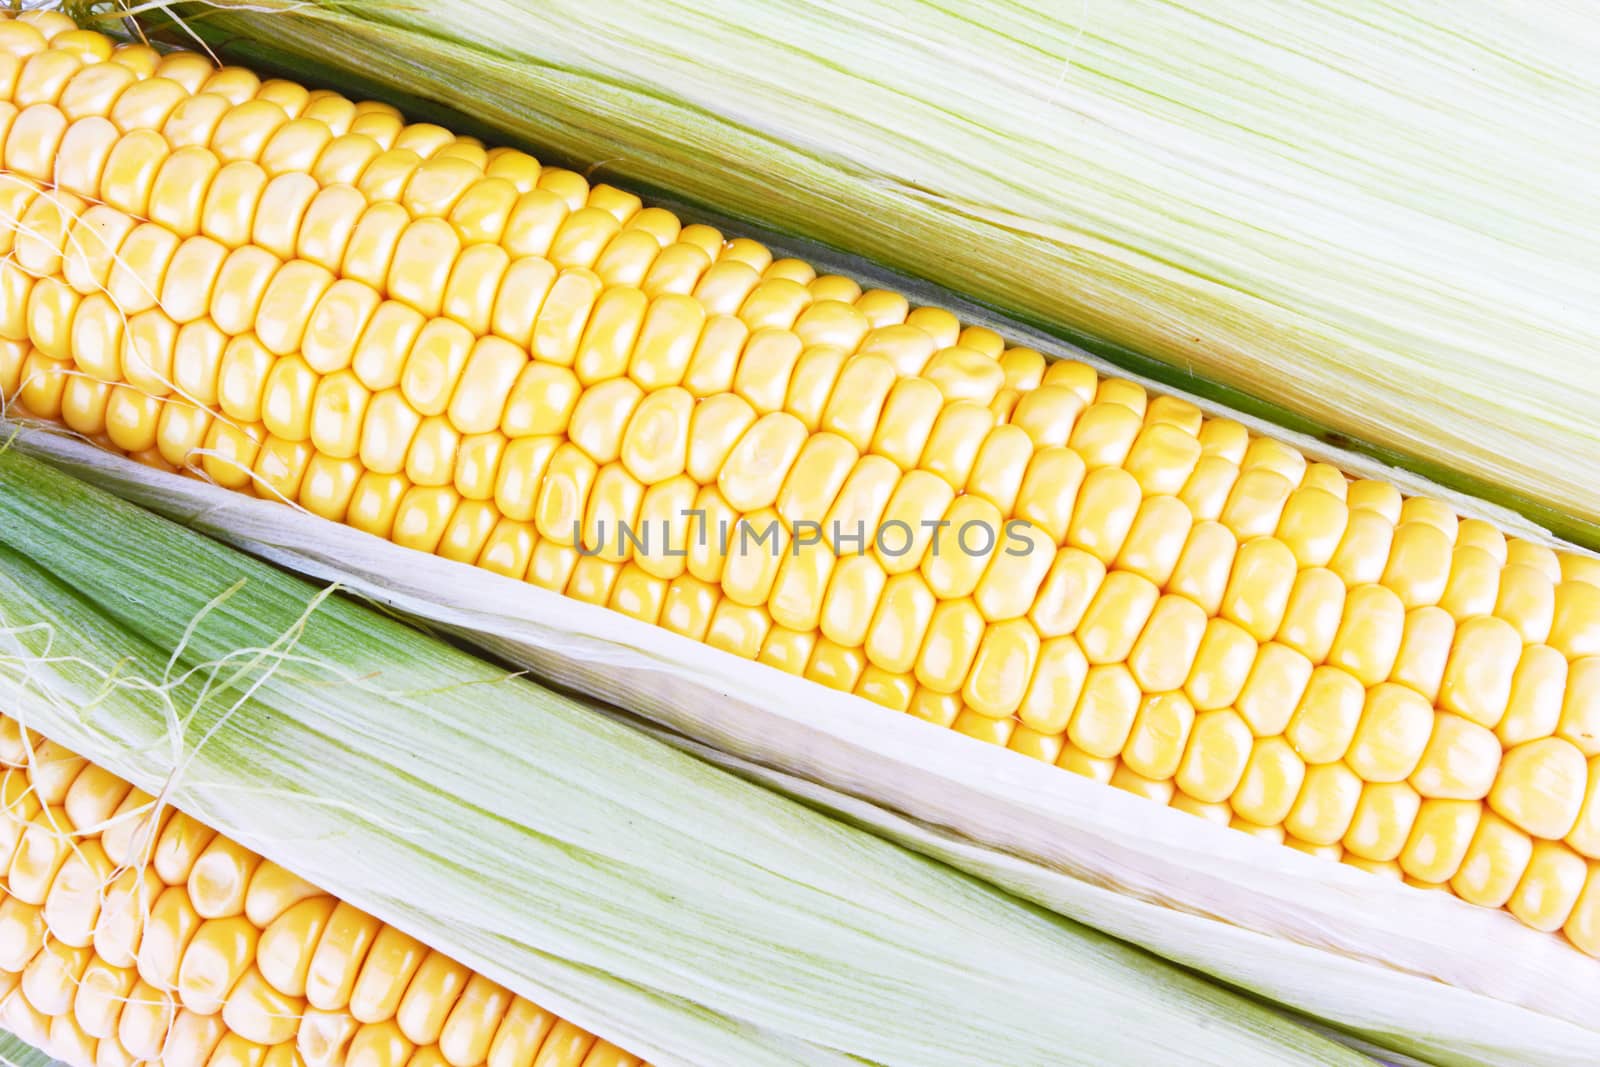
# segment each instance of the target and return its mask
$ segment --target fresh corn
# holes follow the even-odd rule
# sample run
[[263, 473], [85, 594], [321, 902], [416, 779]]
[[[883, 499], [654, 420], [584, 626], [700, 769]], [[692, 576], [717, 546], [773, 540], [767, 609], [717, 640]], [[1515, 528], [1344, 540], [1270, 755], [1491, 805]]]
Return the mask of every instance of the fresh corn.
[[1017, 347], [984, 329], [691, 224], [617, 190], [394, 114], [179, 53], [161, 56], [38, 18], [0, 24], [7, 258], [0, 275], [0, 390], [21, 408], [158, 467], [191, 470], [412, 547], [595, 603], [986, 741], [1300, 849], [1452, 892], [1600, 950], [1600, 563], [1519, 539], [1378, 481], [1361, 481], [1182, 401]]
[[0, 716], [0, 796], [0, 862], [4, 863], [4, 897], [0, 910], [0, 1026], [73, 1067], [127, 1067], [142, 1062], [178, 1067], [446, 1067], [640, 1067], [637, 1059], [319, 889], [56, 744]]

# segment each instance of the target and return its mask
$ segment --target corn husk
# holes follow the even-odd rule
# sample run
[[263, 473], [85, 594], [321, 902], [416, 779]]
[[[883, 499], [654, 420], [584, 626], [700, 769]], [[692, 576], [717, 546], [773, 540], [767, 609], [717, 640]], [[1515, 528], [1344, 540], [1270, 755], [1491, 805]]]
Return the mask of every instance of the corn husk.
[[18, 445], [221, 540], [316, 578], [336, 581], [374, 601], [466, 638], [560, 685], [604, 699], [728, 755], [734, 765], [800, 797], [1058, 912], [1386, 1047], [1441, 1065], [1591, 1064], [1600, 1060], [1600, 1030], [1592, 1006], [1600, 995], [1600, 963], [1498, 911], [1476, 908], [1444, 893], [1426, 893], [1259, 841], [793, 677], [643, 623], [469, 566], [426, 556], [271, 502], [249, 498], [196, 481], [157, 473], [55, 433], [22, 429]]
[[783, 1064], [1006, 1065], [1353, 1065], [1367, 1059], [1251, 1000], [733, 776], [394, 620], [172, 525], [9, 449], [0, 454], [0, 697], [17, 718], [338, 895], [662, 1067]]
[[1600, 399], [1600, 214], [1593, 209], [1593, 175], [1600, 164], [1600, 87], [1592, 59], [1599, 27], [1592, 9], [1557, 3], [1513, 11], [1497, 4], [1236, 3], [1195, 8], [1120, 0], [1017, 7], [862, 0], [805, 3], [729, 0], [717, 3], [467, 0], [412, 5], [383, 0], [217, 0], [178, 6], [190, 29], [227, 55], [351, 91], [377, 91], [424, 115], [442, 104], [475, 130], [528, 145], [607, 180], [840, 249], [975, 299], [1092, 346], [1126, 367], [1415, 469], [1435, 480], [1514, 507], [1569, 539], [1600, 548], [1600, 484], [1593, 478]]
[[58, 1067], [55, 1060], [48, 1054], [27, 1044], [9, 1033], [0, 1032], [0, 1067]]

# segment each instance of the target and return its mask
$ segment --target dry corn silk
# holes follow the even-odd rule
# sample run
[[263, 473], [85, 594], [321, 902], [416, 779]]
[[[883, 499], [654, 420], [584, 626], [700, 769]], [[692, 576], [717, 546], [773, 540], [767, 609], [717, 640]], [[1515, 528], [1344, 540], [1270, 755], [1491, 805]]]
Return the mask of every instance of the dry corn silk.
[[295, 501], [316, 515], [591, 602], [1274, 841], [1459, 894], [1600, 951], [1600, 889], [1585, 895], [1590, 860], [1600, 856], [1600, 789], [1587, 806], [1588, 763], [1600, 740], [1600, 564], [1522, 540], [1376, 481], [1357, 481], [1239, 425], [1072, 362], [1052, 362], [951, 317], [675, 219], [625, 193], [343, 98], [76, 30], [13, 21], [3, 28], [15, 75], [5, 147], [4, 388], [20, 407], [166, 469], [192, 465], [221, 484]]
[[945, 729], [1272, 843], [1497, 910], [1594, 956], [1600, 944], [1600, 561], [1505, 532], [1440, 501], [1357, 477], [1183, 400], [1006, 342], [999, 333], [679, 218], [612, 187], [337, 94], [108, 38], [47, 16], [1, 23], [0, 386], [12, 415], [49, 422], [147, 466], [281, 503], [395, 544], [592, 605]]

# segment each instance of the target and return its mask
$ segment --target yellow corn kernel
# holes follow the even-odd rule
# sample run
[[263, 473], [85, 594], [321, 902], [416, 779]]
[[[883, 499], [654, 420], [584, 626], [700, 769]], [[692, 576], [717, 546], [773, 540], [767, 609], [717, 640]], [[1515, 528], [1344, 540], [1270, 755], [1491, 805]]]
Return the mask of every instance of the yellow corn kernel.
[[[1038, 449], [1067, 447], [1086, 404], [1077, 393], [1065, 387], [1046, 384], [1021, 395], [1011, 414], [1009, 423], [1023, 430]], [[1157, 457], [1141, 456], [1137, 465], [1129, 464], [1136, 473], [1144, 473]], [[1073, 454], [1083, 463], [1084, 457], [1074, 448]]]
[[1020, 706], [1036, 665], [1040, 647], [1038, 632], [1024, 619], [1013, 619], [991, 625], [984, 635], [971, 673], [963, 690], [963, 695], [969, 707], [980, 714], [995, 718], [1010, 717]]
[[254, 965], [261, 969], [261, 976], [277, 991], [296, 998], [306, 994], [306, 979], [314, 953], [336, 905], [332, 896], [310, 896], [287, 907], [262, 930]]
[[1342, 759], [1352, 742], [1364, 708], [1365, 692], [1353, 677], [1338, 668], [1322, 666], [1311, 671], [1300, 700], [1286, 728], [1285, 736], [1303, 758], [1313, 764], [1331, 763]]
[[[251, 923], [271, 933], [271, 928], [285, 915], [309, 901], [317, 901], [319, 908], [326, 903], [325, 911], [331, 911], [332, 906], [316, 887], [270, 861], [263, 861], [255, 869], [250, 879], [245, 898], [245, 914]], [[310, 938], [305, 950], [308, 955], [320, 933], [305, 935]], [[319, 933], [326, 916], [312, 924]], [[264, 947], [260, 954], [267, 955]], [[318, 914], [314, 911], [305, 914]]]
[[1351, 483], [1348, 492], [1348, 503], [1352, 510], [1363, 510], [1372, 512], [1384, 518], [1391, 524], [1398, 523], [1402, 514], [1403, 502], [1399, 491], [1393, 486], [1385, 482], [1374, 480], [1357, 480]]
[[1319, 488], [1301, 488], [1291, 495], [1279, 520], [1276, 535], [1293, 553], [1300, 567], [1326, 566], [1333, 558], [1344, 535], [1349, 519], [1349, 512], [1344, 502], [1334, 495]]
[[1600, 754], [1600, 656], [1588, 656], [1571, 662], [1569, 668], [1566, 691], [1556, 733], [1571, 742], [1586, 756]]
[[940, 601], [933, 611], [926, 636], [917, 657], [914, 672], [919, 682], [925, 687], [939, 693], [955, 693], [960, 691], [973, 662], [985, 630], [984, 618], [970, 598]]
[[1595, 877], [1595, 865], [1590, 863], [1588, 877], [1567, 921], [1563, 926], [1563, 931], [1569, 941], [1584, 952], [1593, 955], [1600, 951], [1600, 880]]
[[1119, 467], [1127, 458], [1143, 426], [1141, 415], [1116, 402], [1102, 403], [1096, 402], [1089, 405], [1076, 420], [1067, 444], [1083, 458], [1090, 471], [1106, 467]]
[[1142, 695], [1131, 673], [1121, 665], [1089, 667], [1081, 685], [1081, 693], [1067, 730], [1068, 735], [1074, 745], [1091, 755], [1108, 759], [1116, 757], [1128, 743], [1140, 708]]
[[1384, 585], [1366, 585], [1350, 589], [1342, 619], [1326, 661], [1348, 671], [1366, 686], [1373, 686], [1389, 677], [1398, 656], [1405, 623], [1405, 610], [1400, 598]]
[[1298, 840], [1319, 845], [1334, 845], [1346, 838], [1356, 817], [1364, 791], [1361, 779], [1342, 762], [1306, 766], [1298, 794], [1284, 819], [1284, 828]]
[[1169, 807], [1223, 826], [1228, 825], [1233, 817], [1231, 807], [1225, 802], [1206, 802], [1197, 800], [1178, 790], [1169, 802]]
[[1353, 853], [1372, 861], [1388, 861], [1397, 859], [1405, 847], [1423, 800], [1410, 785], [1404, 782], [1369, 782], [1364, 785], [1348, 830], [1343, 838], [1343, 846]]
[[1511, 624], [1519, 632], [1525, 644], [1545, 644], [1550, 636], [1554, 619], [1555, 593], [1554, 585], [1549, 576], [1536, 567], [1512, 562], [1503, 569], [1500, 576], [1499, 590], [1493, 613]]
[[1572, 660], [1600, 655], [1600, 587], [1587, 581], [1561, 581], [1555, 588], [1551, 631], [1546, 643]]
[[1283, 733], [1306, 691], [1314, 669], [1309, 659], [1285, 645], [1271, 642], [1260, 647], [1245, 684], [1235, 702], [1236, 708], [1258, 737], [1274, 736]]
[[7, 889], [10, 896], [31, 905], [43, 905], [50, 886], [72, 849], [71, 827], [62, 808], [45, 807], [40, 809], [23, 828], [7, 874]]
[[6, 896], [0, 903], [0, 934], [5, 938], [0, 943], [0, 964], [7, 973], [20, 973], [43, 947], [47, 932], [41, 907], [28, 904], [13, 896]]
[[993, 358], [979, 351], [957, 345], [938, 350], [924, 367], [920, 376], [936, 385], [947, 401], [965, 400], [987, 405], [1004, 386], [1004, 372]]
[[277, 1045], [293, 1039], [297, 1030], [304, 1029], [300, 1018], [305, 1011], [304, 1000], [286, 996], [269, 985], [255, 967], [249, 967], [227, 993], [221, 1009], [221, 1018], [229, 1031], [248, 1041], [264, 1046]]
[[255, 958], [259, 931], [241, 916], [203, 921], [184, 950], [177, 977], [177, 988], [185, 1009], [204, 1015], [216, 1014], [230, 995], [230, 991]]
[[363, 1025], [353, 1033], [345, 1057], [345, 1063], [353, 1067], [404, 1067], [415, 1050], [415, 1046], [407, 1040], [392, 1021], [384, 1021], [379, 1023]]
[[1430, 798], [1424, 798], [1406, 844], [1399, 858], [1399, 863], [1407, 875], [1418, 880], [1436, 884], [1445, 883], [1457, 873], [1472, 842], [1484, 807], [1476, 801]]
[[1159, 693], [1180, 689], [1189, 676], [1206, 630], [1207, 620], [1203, 610], [1185, 597], [1170, 595], [1160, 597], [1127, 658], [1130, 671], [1144, 692]]
[[1076, 500], [1085, 472], [1083, 461], [1075, 452], [1063, 447], [1049, 447], [1036, 450], [1025, 471], [1014, 512], [1015, 518], [1028, 523], [1049, 541], [1059, 544], [1065, 541], [1076, 505]]
[[177, 1010], [173, 997], [142, 980], [135, 984], [118, 1018], [117, 1033], [118, 1042], [131, 1053], [141, 1059], [155, 1060], [161, 1057]]
[[1239, 714], [1229, 707], [1213, 710], [1205, 710], [1196, 716], [1186, 751], [1175, 780], [1179, 788], [1195, 799], [1208, 802], [1226, 801], [1239, 785], [1252, 749], [1253, 739], [1248, 726]]
[[1347, 584], [1352, 586], [1376, 583], [1385, 574], [1395, 530], [1391, 522], [1373, 510], [1351, 505], [1351, 511], [1344, 535], [1328, 566]]
[[[1126, 660], [1160, 599], [1160, 590], [1147, 579], [1123, 571], [1114, 571], [1106, 576], [1084, 614], [1077, 630], [1079, 642], [1091, 664], [1118, 663]], [[1193, 646], [1199, 644], [1198, 634], [1191, 634]]]
[[1478, 800], [1487, 797], [1500, 765], [1501, 749], [1498, 740], [1488, 729], [1459, 716], [1443, 713], [1436, 716], [1433, 733], [1420, 763], [1409, 780], [1423, 797]]
[[1141, 504], [1132, 527], [1115, 562], [1116, 568], [1137, 574], [1160, 586], [1168, 585], [1192, 531], [1192, 518], [1186, 506], [1177, 498], [1169, 496], [1147, 496]]
[[[817, 641], [812, 655], [805, 668], [804, 675], [807, 679], [843, 692], [853, 691], [867, 666], [864, 654], [860, 649], [847, 647], [823, 638]], [[997, 740], [989, 739], [994, 743], [1003, 743], [1003, 739]], [[963, 711], [961, 715], [970, 717], [969, 711]], [[980, 729], [974, 736], [984, 733]]]
[[750, 512], [768, 508], [776, 501], [784, 480], [795, 463], [807, 438], [806, 426], [786, 412], [772, 412], [759, 418], [740, 438], [717, 475], [717, 485], [725, 500], [737, 511]]
[[311, 959], [305, 978], [305, 997], [312, 1007], [325, 1011], [339, 1011], [348, 1004], [363, 960], [382, 926], [376, 919], [347, 904], [339, 903], [328, 919]]
[[1175, 426], [1164, 423], [1147, 424], [1137, 438], [1123, 466], [1133, 475], [1146, 495], [1176, 495], [1184, 489], [1201, 457], [1201, 446], [1194, 436]]
[[1293, 487], [1289, 479], [1269, 468], [1243, 469], [1232, 487], [1219, 518], [1241, 541], [1270, 536], [1278, 527]]
[[744, 399], [731, 394], [720, 394], [694, 406], [689, 428], [687, 471], [697, 484], [705, 485], [717, 481], [728, 458], [742, 438], [756, 421], [756, 413]]
[[1243, 629], [1224, 619], [1213, 617], [1208, 621], [1184, 689], [1198, 711], [1206, 711], [1230, 707], [1241, 693], [1258, 654], [1258, 645]]
[[1286, 611], [1297, 569], [1295, 558], [1283, 543], [1270, 537], [1260, 537], [1243, 544], [1237, 552], [1231, 576], [1223, 596], [1220, 612], [1223, 617], [1240, 625], [1258, 641], [1269, 641], [1279, 628]]
[[1002, 749], [1011, 743], [1011, 732], [1016, 726], [1016, 721], [1009, 718], [995, 718], [988, 715], [982, 715], [969, 707], [964, 707], [950, 726], [956, 733], [963, 734], [985, 744], [1000, 745]]
[[160, 301], [162, 310], [172, 321], [181, 325], [199, 320], [208, 314], [215, 283], [229, 252], [224, 246], [204, 236], [190, 236], [179, 246], [163, 279]]
[[1046, 764], [1056, 764], [1062, 755], [1064, 744], [1062, 736], [1058, 734], [1046, 734], [1021, 724], [1016, 724], [1007, 743], [1007, 747], [1012, 751]]
[[[1090, 553], [1109, 565], [1118, 555], [1131, 529], [1141, 502], [1138, 485], [1126, 471], [1114, 466], [1089, 470], [1078, 493], [1077, 503], [1067, 530], [1066, 544]], [[1120, 404], [1113, 407], [1126, 411]]]
[[1426, 606], [1411, 610], [1406, 616], [1401, 642], [1389, 680], [1412, 687], [1431, 702], [1436, 702], [1455, 634], [1455, 623], [1448, 613], [1438, 607]]
[[44, 919], [53, 939], [73, 947], [87, 947], [92, 944], [101, 904], [101, 896], [114, 868], [97, 839], [78, 842], [65, 861], [51, 885], [43, 906]]
[[1559, 581], [1561, 577], [1561, 569], [1558, 557], [1553, 550], [1541, 544], [1520, 539], [1511, 539], [1507, 545], [1507, 563], [1529, 566], [1537, 570], [1553, 582]]
[[1114, 787], [1163, 805], [1169, 804], [1177, 789], [1170, 780], [1158, 780], [1145, 777], [1133, 771], [1125, 764], [1119, 763], [1112, 773], [1109, 784]]
[[1560, 839], [1572, 831], [1582, 809], [1588, 776], [1588, 767], [1582, 751], [1568, 741], [1553, 736], [1528, 741], [1506, 750], [1488, 797], [1488, 803], [1496, 813], [1527, 832], [1541, 838]]
[[1600, 757], [1593, 757], [1588, 762], [1588, 783], [1576, 822], [1565, 838], [1566, 842], [1576, 850], [1587, 857], [1593, 858], [1600, 853], [1600, 789], [1595, 785], [1600, 776], [1595, 772], [1600, 765]]
[[1410, 689], [1390, 683], [1383, 683], [1369, 690], [1360, 723], [1344, 759], [1367, 782], [1396, 782], [1408, 778], [1419, 765], [1434, 727], [1434, 712], [1428, 702]]
[[[767, 604], [788, 545], [789, 537], [777, 515], [767, 509], [742, 516], [731, 525], [721, 579], [724, 595], [735, 604], [753, 608]], [[853, 601], [869, 618], [877, 590], [881, 590], [882, 577], [865, 571], [853, 571], [844, 579], [835, 570], [835, 579], [838, 583], [834, 593], [842, 602], [837, 607], [824, 603], [824, 613], [832, 611], [835, 620], [847, 620], [845, 626], [866, 626], [848, 614], [843, 602]]]
[[1205, 521], [1196, 523], [1190, 532], [1167, 585], [1167, 592], [1185, 596], [1196, 603], [1212, 617], [1219, 611], [1238, 547], [1237, 541], [1231, 531], [1219, 523]]
[[726, 599], [718, 601], [711, 612], [707, 631], [703, 640], [711, 646], [744, 658], [753, 659], [758, 655], [771, 625], [770, 615], [762, 607], [741, 605]]
[[1102, 784], [1109, 784], [1119, 762], [1114, 758], [1105, 758], [1094, 756], [1069, 743], [1065, 743], [1056, 763], [1059, 767]]
[[73, 828], [83, 834], [98, 834], [131, 790], [131, 786], [104, 769], [87, 764], [72, 779], [62, 798], [63, 807]]
[[[994, 428], [994, 414], [987, 408], [968, 401], [959, 401], [945, 407], [936, 419], [919, 462], [921, 468], [943, 478], [953, 490], [963, 487], [970, 479], [984, 442]], [[835, 394], [836, 399], [852, 386], [843, 379]], [[861, 440], [871, 440], [871, 430], [865, 428], [856, 436]]]
[[1499, 725], [1508, 710], [1519, 660], [1523, 651], [1521, 640], [1509, 623], [1492, 615], [1463, 620], [1457, 631], [1441, 683], [1439, 705], [1490, 729]]
[[138, 961], [138, 949], [144, 929], [144, 920], [162, 892], [162, 879], [155, 877], [155, 870], [130, 868], [117, 875], [104, 890], [98, 917], [94, 921], [94, 953], [111, 965], [129, 969]]
[[141, 979], [160, 990], [175, 990], [183, 954], [202, 921], [189, 902], [186, 890], [181, 885], [172, 885], [157, 897], [144, 924], [144, 932], [138, 948], [137, 966]]
[[845, 350], [829, 345], [814, 345], [803, 350], [795, 363], [783, 401], [783, 409], [801, 420], [814, 434], [820, 426], [830, 399], [847, 361]]
[[390, 927], [384, 926], [376, 933], [362, 963], [348, 1002], [348, 1010], [354, 1018], [365, 1023], [378, 1023], [391, 1019], [399, 1010], [405, 993], [429, 952], [426, 948], [414, 939]]
[[1242, 818], [1259, 825], [1276, 826], [1286, 818], [1295, 804], [1306, 776], [1306, 765], [1282, 737], [1267, 737], [1257, 741], [1252, 749], [1240, 782], [1229, 799], [1233, 809]]
[[1583, 889], [1589, 868], [1582, 858], [1558, 842], [1539, 840], [1534, 842], [1531, 858], [1524, 874], [1506, 905], [1511, 912], [1525, 924], [1539, 930], [1554, 931], [1567, 921]]
[[[803, 674], [818, 642], [818, 635], [813, 631], [803, 631], [787, 629], [782, 626], [774, 626], [765, 638], [757, 658], [759, 662], [765, 663], [791, 674]], [[907, 699], [911, 695], [907, 686]]]
[[1381, 579], [1382, 583], [1395, 591], [1407, 608], [1436, 604], [1444, 593], [1449, 577], [1451, 558], [1450, 538], [1432, 522], [1412, 521], [1396, 528], [1388, 562]]
[[1458, 870], [1451, 880], [1451, 887], [1463, 900], [1486, 907], [1503, 907], [1508, 901], [1531, 861], [1534, 841], [1524, 832], [1489, 809], [1482, 814], [1475, 833]]
[[89, 964], [80, 978], [78, 988], [73, 1000], [72, 1015], [80, 1028], [91, 1037], [103, 1039], [113, 1036], [125, 1001], [134, 986], [137, 976], [131, 968], [112, 966], [103, 959], [95, 958]]

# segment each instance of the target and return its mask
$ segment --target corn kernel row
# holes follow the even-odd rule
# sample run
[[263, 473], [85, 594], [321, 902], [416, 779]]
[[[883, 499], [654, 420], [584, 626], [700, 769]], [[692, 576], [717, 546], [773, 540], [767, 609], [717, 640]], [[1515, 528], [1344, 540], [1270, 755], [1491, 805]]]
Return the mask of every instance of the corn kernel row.
[[132, 1067], [136, 1062], [185, 1067], [639, 1067], [640, 1061], [319, 889], [63, 748], [0, 717], [0, 866], [5, 892], [0, 902], [0, 1026], [74, 1067]]
[[[604, 606], [1273, 841], [1457, 894], [1600, 951], [1587, 903], [1600, 826], [1600, 565], [1532, 544], [1377, 481], [1360, 481], [1181, 401], [1019, 348], [952, 317], [679, 220], [624, 193], [366, 106], [181, 55], [161, 58], [3, 25], [0, 50], [16, 64], [0, 145], [8, 180], [0, 188], [0, 394], [149, 464], [200, 470], [220, 484], [288, 499], [332, 520]], [[789, 545], [788, 523], [904, 534], [899, 545]], [[775, 527], [783, 552], [736, 543], [739, 523]], [[1012, 555], [995, 532], [1023, 522], [1031, 545]], [[972, 527], [988, 533], [977, 552], [958, 537]], [[629, 543], [619, 525], [658, 537]], [[128, 74], [96, 74], [122, 57]]]

